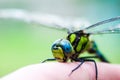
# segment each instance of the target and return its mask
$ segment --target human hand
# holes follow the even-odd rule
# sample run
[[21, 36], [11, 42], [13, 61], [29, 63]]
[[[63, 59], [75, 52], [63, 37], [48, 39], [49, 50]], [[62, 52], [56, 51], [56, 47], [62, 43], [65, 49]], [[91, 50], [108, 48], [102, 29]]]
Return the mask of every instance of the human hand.
[[[69, 76], [69, 75], [74, 68], [80, 64], [79, 62], [67, 63], [51, 62], [46, 62], [48, 63], [43, 63], [30, 65], [20, 69], [0, 79], [3, 80], [96, 80], [95, 77], [95, 69], [94, 64], [90, 62], [86, 62], [79, 68], [75, 71]], [[98, 80], [120, 80], [120, 65], [111, 64], [105, 63], [97, 63], [98, 71]]]

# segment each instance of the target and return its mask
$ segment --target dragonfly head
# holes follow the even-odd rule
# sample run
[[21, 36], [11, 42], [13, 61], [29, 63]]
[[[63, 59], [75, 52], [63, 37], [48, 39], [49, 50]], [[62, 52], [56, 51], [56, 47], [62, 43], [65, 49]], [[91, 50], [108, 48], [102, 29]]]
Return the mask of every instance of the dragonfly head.
[[69, 58], [70, 57], [74, 54], [74, 52], [73, 48], [71, 44], [68, 40], [64, 39], [60, 39], [56, 40], [53, 44], [51, 48], [53, 55], [57, 61], [62, 62], [66, 62]]

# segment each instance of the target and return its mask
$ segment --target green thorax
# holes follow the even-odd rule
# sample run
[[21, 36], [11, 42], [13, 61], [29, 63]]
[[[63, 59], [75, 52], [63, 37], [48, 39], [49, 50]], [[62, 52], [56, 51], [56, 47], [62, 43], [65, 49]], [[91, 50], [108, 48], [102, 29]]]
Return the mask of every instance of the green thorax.
[[87, 46], [89, 42], [89, 37], [88, 39], [89, 35], [90, 34], [86, 34], [81, 31], [77, 32], [75, 32], [68, 35], [67, 39], [69, 40], [73, 47], [76, 53], [80, 53], [86, 50]]

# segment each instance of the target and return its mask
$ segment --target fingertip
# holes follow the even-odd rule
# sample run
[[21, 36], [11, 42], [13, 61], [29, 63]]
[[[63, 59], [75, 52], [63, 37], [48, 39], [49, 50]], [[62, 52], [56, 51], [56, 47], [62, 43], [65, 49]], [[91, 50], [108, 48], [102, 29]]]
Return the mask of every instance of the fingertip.
[[[53, 62], [49, 62], [47, 63], [43, 63], [30, 65], [20, 69], [12, 73], [7, 76], [5, 76], [3, 80], [96, 80], [96, 73], [95, 64], [91, 62], [86, 62], [79, 67], [79, 68], [72, 72], [72, 70], [74, 70], [79, 64], [80, 66], [80, 62], [66, 63]], [[120, 80], [120, 77], [117, 76], [119, 76], [118, 73], [120, 74], [120, 66], [116, 65], [113, 65], [105, 63], [97, 63], [98, 73], [98, 80]]]

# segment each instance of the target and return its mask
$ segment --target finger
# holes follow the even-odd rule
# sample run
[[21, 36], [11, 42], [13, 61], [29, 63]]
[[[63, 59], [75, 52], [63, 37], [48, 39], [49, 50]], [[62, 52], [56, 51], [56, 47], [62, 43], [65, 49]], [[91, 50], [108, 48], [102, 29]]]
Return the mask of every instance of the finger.
[[[93, 69], [87, 69], [91, 67], [86, 66], [86, 63], [80, 68], [75, 71], [69, 76], [69, 75], [74, 68], [80, 64], [81, 63], [67, 63], [49, 62], [51, 63], [47, 63], [37, 64], [31, 65], [18, 70], [8, 75], [1, 79], [4, 80], [77, 80], [81, 79], [82, 80], [86, 80], [90, 79], [89, 75], [92, 74], [94, 74], [94, 71], [90, 71]], [[91, 79], [92, 80], [93, 80], [92, 76]], [[90, 74], [88, 72], [89, 70]]]
[[120, 80], [120, 65], [114, 64], [100, 63], [97, 64], [98, 68], [98, 80]]
[[[1, 79], [4, 80], [95, 80], [95, 68], [93, 63], [89, 63], [85, 62], [82, 66], [72, 73], [73, 74], [69, 76], [70, 72], [77, 66], [81, 63], [77, 62], [73, 63], [63, 63], [53, 62], [49, 62], [51, 63], [47, 63], [37, 64], [31, 65], [18, 70], [12, 73], [7, 76], [5, 76], [5, 77]], [[119, 69], [120, 71], [120, 66], [118, 65], [114, 65], [103, 63], [97, 63], [98, 69], [98, 80], [118, 80], [120, 79], [119, 75], [120, 73]], [[116, 74], [113, 74], [114, 73]], [[117, 76], [119, 77], [116, 77]]]

